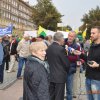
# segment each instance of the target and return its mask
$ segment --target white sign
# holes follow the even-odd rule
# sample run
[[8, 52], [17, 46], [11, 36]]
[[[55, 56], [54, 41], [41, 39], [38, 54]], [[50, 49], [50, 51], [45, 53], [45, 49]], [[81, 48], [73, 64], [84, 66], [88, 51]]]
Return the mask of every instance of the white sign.
[[37, 37], [37, 30], [33, 31], [24, 31], [24, 34], [28, 34], [33, 37]]
[[63, 27], [63, 23], [57, 23], [57, 27]]
[[49, 35], [54, 36], [55, 32], [53, 31], [48, 30], [46, 31], [47, 37]]
[[69, 32], [62, 31], [58, 31], [56, 32], [61, 32], [64, 36], [64, 38], [68, 38], [68, 36]]

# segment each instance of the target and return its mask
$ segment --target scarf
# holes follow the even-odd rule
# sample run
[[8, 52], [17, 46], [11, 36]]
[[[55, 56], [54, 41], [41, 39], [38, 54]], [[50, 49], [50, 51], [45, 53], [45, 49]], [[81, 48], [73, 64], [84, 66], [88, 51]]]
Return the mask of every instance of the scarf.
[[43, 65], [47, 72], [50, 73], [49, 66], [48, 62], [47, 61], [43, 61], [37, 58], [32, 56], [32, 59], [38, 62]]

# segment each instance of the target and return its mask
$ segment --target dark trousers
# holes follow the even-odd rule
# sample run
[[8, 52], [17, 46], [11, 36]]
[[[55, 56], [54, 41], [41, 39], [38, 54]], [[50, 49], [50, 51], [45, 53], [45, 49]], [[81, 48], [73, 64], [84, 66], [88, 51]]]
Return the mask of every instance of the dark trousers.
[[50, 85], [50, 100], [64, 100], [64, 93], [65, 87], [65, 83], [55, 83], [51, 82]]
[[4, 64], [3, 64], [1, 65], [0, 66], [0, 82], [3, 83], [3, 79], [4, 73]]
[[6, 70], [10, 69], [9, 68], [9, 60], [8, 59], [4, 59], [3, 63], [4, 65], [5, 67], [6, 65]]

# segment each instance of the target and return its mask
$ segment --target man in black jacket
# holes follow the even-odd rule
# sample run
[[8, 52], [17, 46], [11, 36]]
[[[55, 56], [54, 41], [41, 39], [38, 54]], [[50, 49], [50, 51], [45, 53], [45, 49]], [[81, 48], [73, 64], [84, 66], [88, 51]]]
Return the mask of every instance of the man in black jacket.
[[86, 88], [88, 96], [88, 100], [100, 100], [100, 26], [96, 26], [92, 28], [91, 31], [91, 39], [93, 43], [92, 44], [89, 51], [88, 57], [85, 57], [82, 53], [81, 56], [79, 57], [84, 58], [85, 61], [87, 61], [86, 74]]
[[6, 34], [3, 38], [2, 44], [3, 46], [4, 54], [3, 65], [4, 67], [6, 63], [6, 70], [10, 69], [9, 68], [10, 55], [9, 52], [10, 48], [10, 44], [9, 39], [7, 35]]
[[88, 64], [86, 71], [86, 84], [87, 92], [89, 95], [88, 96], [88, 100], [100, 100], [100, 26], [96, 26], [98, 27], [93, 27], [91, 30], [91, 39], [94, 43], [91, 45], [87, 60], [93, 62], [93, 64], [89, 63], [91, 64]]
[[62, 33], [55, 33], [54, 38], [54, 42], [48, 47], [47, 52], [47, 59], [50, 66], [50, 94], [51, 100], [64, 100], [64, 92], [66, 79], [66, 75], [69, 70], [69, 63], [66, 52], [64, 48], [61, 46], [64, 44], [64, 40], [63, 35]]

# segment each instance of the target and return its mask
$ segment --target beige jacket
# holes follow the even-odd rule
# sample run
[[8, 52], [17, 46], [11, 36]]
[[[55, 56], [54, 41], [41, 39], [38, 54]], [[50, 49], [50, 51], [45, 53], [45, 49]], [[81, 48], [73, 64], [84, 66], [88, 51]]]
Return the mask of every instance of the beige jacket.
[[25, 41], [25, 39], [23, 39], [18, 43], [17, 50], [17, 51], [20, 57], [22, 57], [27, 58], [30, 54], [29, 48], [30, 44], [30, 41]]

